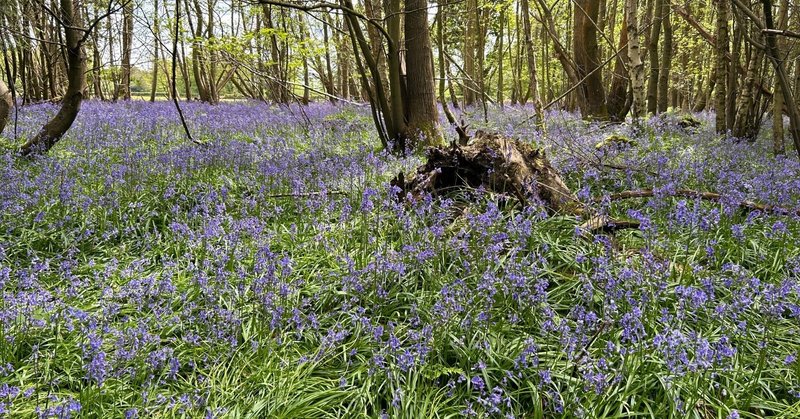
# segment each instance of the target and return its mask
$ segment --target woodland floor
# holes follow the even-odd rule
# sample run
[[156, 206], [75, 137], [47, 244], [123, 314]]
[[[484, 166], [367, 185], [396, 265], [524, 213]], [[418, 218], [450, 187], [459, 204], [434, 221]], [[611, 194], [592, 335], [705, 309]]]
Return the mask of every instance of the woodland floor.
[[[380, 152], [367, 108], [325, 104], [286, 109], [257, 104], [185, 105], [190, 130], [205, 146], [187, 142], [170, 103], [88, 104], [67, 135], [46, 158], [19, 160], [12, 151], [57, 110], [49, 105], [24, 108], [5, 132], [0, 146], [0, 416], [17, 417], [462, 417], [799, 417], [800, 413], [800, 226], [799, 217], [740, 208], [742, 200], [794, 210], [800, 208], [800, 167], [795, 156], [772, 158], [769, 125], [754, 144], [715, 135], [710, 114], [696, 114], [700, 127], [685, 129], [674, 113], [651, 119], [635, 133], [629, 125], [592, 126], [567, 113], [548, 113], [544, 132], [533, 129], [531, 108], [491, 109], [486, 122], [478, 112], [466, 116], [473, 126], [541, 146], [576, 198], [598, 213], [641, 223], [639, 228], [586, 236], [576, 215], [549, 212], [535, 202], [513, 206], [511, 197], [479, 189], [398, 203], [388, 182], [399, 172], [410, 173], [424, 161], [420, 155], [399, 159]], [[614, 200], [602, 198], [628, 190], [652, 190], [654, 197]], [[712, 201], [675, 192], [682, 189], [717, 192], [722, 198]]]

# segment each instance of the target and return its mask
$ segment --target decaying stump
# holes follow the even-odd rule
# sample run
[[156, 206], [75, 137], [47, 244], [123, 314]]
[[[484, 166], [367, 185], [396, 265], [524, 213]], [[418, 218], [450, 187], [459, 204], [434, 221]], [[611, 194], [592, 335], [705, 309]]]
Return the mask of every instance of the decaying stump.
[[451, 192], [456, 189], [472, 189], [483, 188], [490, 191], [514, 196], [525, 204], [528, 200], [539, 198], [551, 213], [559, 213], [578, 214], [582, 209], [582, 205], [565, 184], [558, 173], [549, 162], [544, 151], [523, 142], [498, 135], [478, 131], [465, 146], [453, 144], [449, 147], [438, 147], [429, 149], [427, 162], [416, 169], [416, 173], [407, 180], [401, 174], [391, 183], [399, 188], [401, 197], [409, 196], [417, 198], [426, 193], [433, 195], [440, 195]]
[[[390, 183], [399, 189], [398, 198], [417, 200], [425, 195], [442, 196], [461, 190], [481, 189], [514, 197], [524, 205], [541, 200], [550, 214], [579, 216], [584, 221], [579, 225], [582, 237], [589, 238], [596, 232], [611, 232], [622, 229], [639, 228], [640, 222], [633, 220], [619, 220], [611, 217], [591, 205], [606, 201], [617, 201], [632, 198], [651, 198], [657, 195], [653, 189], [626, 191], [596, 198], [584, 204], [569, 189], [547, 159], [544, 151], [523, 142], [498, 135], [479, 131], [464, 145], [453, 144], [448, 147], [429, 148], [427, 162], [418, 168], [407, 181], [402, 172]], [[769, 214], [800, 215], [800, 209], [783, 208], [743, 200], [738, 206], [745, 211], [757, 211]], [[663, 194], [667, 196], [712, 201], [723, 201], [723, 196], [718, 193], [680, 189]]]
[[599, 231], [608, 232], [620, 229], [639, 227], [639, 222], [616, 220], [606, 215], [598, 214], [579, 200], [565, 184], [558, 173], [549, 162], [544, 151], [521, 141], [494, 134], [479, 131], [464, 145], [453, 144], [449, 147], [439, 147], [428, 149], [428, 161], [418, 168], [407, 181], [401, 172], [391, 183], [399, 189], [398, 199], [409, 197], [417, 199], [426, 194], [440, 196], [460, 190], [482, 188], [488, 191], [513, 196], [526, 206], [532, 201], [541, 201], [551, 215], [556, 213], [581, 217], [585, 221], [579, 226], [586, 238]]

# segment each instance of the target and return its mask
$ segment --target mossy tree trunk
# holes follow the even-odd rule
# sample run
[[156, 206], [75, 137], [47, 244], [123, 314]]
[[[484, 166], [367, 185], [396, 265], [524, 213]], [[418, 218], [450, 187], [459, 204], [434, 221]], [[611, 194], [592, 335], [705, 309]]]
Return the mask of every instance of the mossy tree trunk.
[[11, 109], [13, 105], [11, 92], [7, 85], [0, 79], [0, 134], [2, 134], [9, 117]]

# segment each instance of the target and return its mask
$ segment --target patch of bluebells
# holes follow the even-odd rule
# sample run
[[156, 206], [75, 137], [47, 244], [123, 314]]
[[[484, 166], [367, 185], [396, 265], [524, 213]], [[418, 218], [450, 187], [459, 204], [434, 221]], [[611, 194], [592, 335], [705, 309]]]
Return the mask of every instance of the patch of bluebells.
[[[720, 383], [749, 376], [757, 359], [770, 363], [760, 373], [771, 374], [776, 403], [795, 404], [800, 381], [797, 357], [800, 316], [800, 262], [797, 219], [738, 210], [742, 199], [796, 208], [800, 166], [790, 158], [770, 159], [763, 147], [718, 138], [707, 127], [685, 136], [671, 116], [651, 120], [640, 130], [587, 125], [567, 113], [549, 113], [546, 134], [523, 122], [532, 109], [520, 107], [493, 113], [486, 127], [539, 143], [582, 199], [628, 189], [654, 189], [657, 197], [645, 202], [615, 203], [601, 200], [598, 209], [640, 221], [640, 230], [586, 241], [574, 235], [574, 219], [548, 216], [543, 207], [515, 208], [479, 189], [470, 197], [430, 197], [397, 203], [385, 184], [399, 170], [411, 171], [419, 158], [398, 159], [374, 150], [375, 138], [365, 109], [318, 104], [305, 108], [270, 108], [262, 104], [185, 105], [190, 127], [209, 145], [199, 148], [184, 140], [169, 103], [86, 104], [74, 126], [49, 156], [23, 162], [6, 153], [0, 157], [0, 293], [0, 354], [0, 416], [32, 412], [42, 417], [74, 417], [112, 411], [116, 416], [142, 417], [170, 411], [189, 416], [221, 416], [238, 402], [242, 412], [261, 403], [260, 395], [294, 370], [318, 388], [341, 396], [330, 411], [351, 405], [347, 394], [362, 389], [381, 401], [363, 408], [372, 415], [395, 415], [412, 408], [425, 390], [440, 395], [442, 412], [484, 417], [521, 417], [540, 407], [546, 416], [593, 416], [599, 402], [638, 382], [664, 382], [664, 417], [687, 409], [696, 392], [721, 393]], [[631, 168], [610, 173], [591, 166], [584, 159], [611, 130], [636, 139], [640, 146], [610, 149], [597, 157]], [[19, 117], [21, 136], [30, 136], [55, 108], [44, 105], [24, 108]], [[682, 187], [716, 190], [726, 197], [718, 203], [669, 196]], [[275, 416], [297, 396], [272, 396]], [[723, 390], [741, 400], [744, 383]], [[81, 394], [98, 394], [92, 403], [78, 403]], [[708, 387], [688, 389], [702, 378]], [[464, 198], [477, 202], [465, 211]]]

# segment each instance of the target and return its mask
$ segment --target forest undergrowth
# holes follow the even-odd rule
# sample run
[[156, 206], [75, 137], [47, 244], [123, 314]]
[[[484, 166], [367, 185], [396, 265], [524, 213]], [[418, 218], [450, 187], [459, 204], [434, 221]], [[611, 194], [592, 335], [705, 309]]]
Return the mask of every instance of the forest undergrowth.
[[[569, 113], [548, 113], [544, 130], [533, 129], [530, 108], [508, 107], [470, 116], [473, 125], [542, 146], [577, 197], [605, 214], [640, 222], [639, 228], [585, 237], [575, 216], [551, 215], [535, 204], [522, 207], [487, 191], [407, 202], [395, 201], [388, 181], [400, 171], [413, 171], [422, 157], [395, 158], [380, 151], [368, 108], [323, 104], [282, 109], [254, 103], [184, 104], [190, 130], [205, 146], [187, 142], [170, 103], [87, 104], [66, 137], [45, 158], [17, 159], [13, 150], [56, 110], [48, 105], [23, 108], [0, 143], [0, 417], [284, 417], [509, 417], [524, 418], [587, 417], [792, 418], [800, 416], [800, 227], [797, 215], [742, 210], [738, 204], [745, 200], [799, 210], [800, 164], [792, 157], [771, 157], [768, 125], [755, 144], [715, 135], [712, 114], [698, 114], [699, 128], [684, 128], [682, 116], [667, 113], [640, 126], [587, 124]], [[723, 198], [717, 201], [672, 196], [677, 189], [718, 192]], [[611, 201], [610, 193], [652, 188], [655, 197]]]

